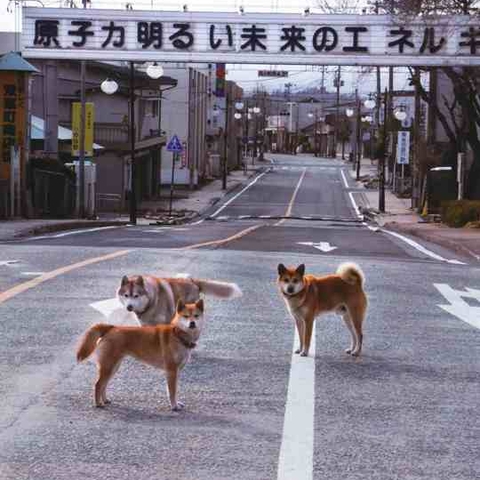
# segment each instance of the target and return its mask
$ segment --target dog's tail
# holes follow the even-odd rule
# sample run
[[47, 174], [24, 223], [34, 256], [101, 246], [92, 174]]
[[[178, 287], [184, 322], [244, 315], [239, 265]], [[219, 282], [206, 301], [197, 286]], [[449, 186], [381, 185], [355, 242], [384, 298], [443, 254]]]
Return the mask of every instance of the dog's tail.
[[353, 263], [342, 263], [338, 268], [336, 273], [346, 282], [353, 285], [357, 285], [363, 288], [364, 280], [365, 282], [365, 277], [363, 272], [359, 266]]
[[238, 285], [234, 283], [221, 282], [217, 281], [205, 280], [201, 280], [195, 279], [195, 283], [199, 286], [201, 292], [207, 295], [212, 295], [219, 298], [225, 298], [227, 299], [240, 297], [242, 296], [242, 292]]
[[81, 341], [77, 350], [77, 361], [80, 362], [88, 358], [92, 354], [95, 349], [97, 345], [98, 340], [109, 332], [115, 325], [103, 324], [99, 323], [94, 325], [89, 329], [85, 333]]

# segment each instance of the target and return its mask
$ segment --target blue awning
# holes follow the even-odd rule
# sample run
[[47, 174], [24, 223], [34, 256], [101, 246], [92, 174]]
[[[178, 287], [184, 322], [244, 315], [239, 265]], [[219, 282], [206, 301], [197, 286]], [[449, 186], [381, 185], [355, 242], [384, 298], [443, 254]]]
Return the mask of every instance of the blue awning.
[[14, 52], [10, 52], [0, 56], [0, 71], [11, 71], [33, 73], [37, 73], [38, 71], [35, 67], [22, 58], [23, 57], [18, 54]]

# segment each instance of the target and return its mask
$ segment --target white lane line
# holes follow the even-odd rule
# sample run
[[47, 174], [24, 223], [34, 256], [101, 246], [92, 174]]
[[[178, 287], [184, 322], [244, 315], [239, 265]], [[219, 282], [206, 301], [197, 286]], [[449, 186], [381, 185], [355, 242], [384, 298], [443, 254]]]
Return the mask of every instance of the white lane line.
[[267, 171], [260, 173], [252, 182], [251, 182], [239, 192], [224, 204], [216, 211], [211, 215], [212, 218], [216, 216], [231, 203], [247, 190], [249, 188], [257, 182], [261, 177], [267, 173]]
[[359, 209], [354, 199], [353, 194], [352, 192], [348, 192], [348, 194], [354, 209], [356, 213], [357, 217], [363, 219], [363, 215], [361, 214]]
[[416, 249], [422, 253], [436, 260], [442, 261], [448, 263], [454, 264], [465, 265], [466, 264], [457, 260], [449, 260], [429, 250], [413, 240], [398, 233], [390, 231], [385, 229], [381, 229], [381, 231], [393, 236], [403, 241], [409, 245]]
[[28, 238], [24, 240], [28, 241], [34, 241], [44, 239], [59, 238], [79, 234], [110, 229], [117, 229], [122, 227], [120, 226], [106, 226], [104, 227], [99, 227], [88, 229], [83, 229], [70, 231], [54, 235], [48, 235]]
[[349, 186], [343, 170], [340, 170], [341, 175], [344, 183], [344, 185], [346, 189], [350, 188]]
[[205, 219], [202, 219], [198, 221], [193, 223], [189, 223], [186, 225], [198, 225], [204, 222]]
[[21, 272], [21, 275], [30, 276], [40, 276], [45, 274], [45, 272], [32, 272], [28, 271], [30, 272]]
[[[315, 375], [315, 323], [314, 326], [310, 349], [309, 357], [301, 357], [296, 354], [292, 353], [291, 365], [281, 447], [279, 458], [277, 480], [312, 480], [313, 474], [314, 428]], [[297, 341], [297, 335], [295, 331], [294, 342], [294, 351]]]
[[[361, 214], [358, 206], [356, 203], [352, 192], [347, 192], [353, 207], [358, 218], [362, 218], [363, 220], [363, 215]], [[343, 170], [340, 170], [341, 175], [346, 189], [350, 188], [347, 181]]]

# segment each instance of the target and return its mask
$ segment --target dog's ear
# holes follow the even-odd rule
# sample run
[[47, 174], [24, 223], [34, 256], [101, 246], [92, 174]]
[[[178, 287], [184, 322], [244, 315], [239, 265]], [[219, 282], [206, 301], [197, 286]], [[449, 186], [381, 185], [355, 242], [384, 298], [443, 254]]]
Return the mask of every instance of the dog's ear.
[[204, 310], [204, 301], [205, 300], [201, 299], [197, 301], [195, 305], [203, 314]]
[[302, 264], [298, 266], [296, 270], [296, 273], [301, 274], [299, 275], [304, 276], [305, 272], [305, 266], [306, 265]]
[[121, 286], [126, 286], [124, 285], [128, 284], [129, 280], [127, 276], [123, 276], [121, 282]]
[[135, 284], [140, 286], [143, 287], [144, 287], [144, 280], [142, 276], [138, 276], [135, 280]]
[[177, 305], [176, 309], [177, 313], [181, 313], [184, 310], [185, 306], [185, 305], [182, 299], [179, 299], [177, 303]]
[[277, 268], [278, 272], [279, 275], [283, 275], [287, 270], [287, 269], [284, 264], [280, 263]]

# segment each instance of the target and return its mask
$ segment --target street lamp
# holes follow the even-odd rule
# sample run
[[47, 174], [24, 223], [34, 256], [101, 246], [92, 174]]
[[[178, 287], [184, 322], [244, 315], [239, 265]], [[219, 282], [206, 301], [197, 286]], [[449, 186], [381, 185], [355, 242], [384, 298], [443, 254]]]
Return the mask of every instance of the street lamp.
[[118, 84], [116, 81], [112, 80], [108, 78], [102, 82], [100, 86], [101, 90], [106, 94], [111, 95], [115, 93], [118, 89]]
[[[131, 171], [129, 203], [130, 224], [136, 225], [137, 221], [136, 181], [135, 141], [135, 111], [134, 107], [135, 99], [135, 79], [134, 62], [130, 60], [129, 97], [129, 107], [130, 111], [129, 126]], [[115, 81], [108, 78], [101, 83], [100, 87], [103, 92], [109, 95], [114, 94], [118, 89], [118, 83]], [[153, 79], [159, 79], [163, 74], [163, 68], [155, 62], [154, 64], [147, 67], [146, 74]]]
[[157, 64], [157, 62], [154, 62], [154, 63], [148, 66], [146, 70], [147, 75], [153, 79], [157, 79], [164, 75], [164, 70], [162, 66]]
[[402, 122], [406, 119], [407, 115], [407, 112], [405, 111], [403, 106], [402, 106], [398, 108], [400, 109], [395, 110], [394, 115], [396, 118], [398, 120]]

